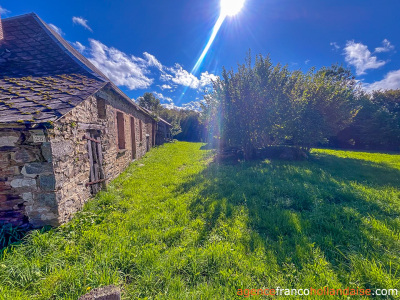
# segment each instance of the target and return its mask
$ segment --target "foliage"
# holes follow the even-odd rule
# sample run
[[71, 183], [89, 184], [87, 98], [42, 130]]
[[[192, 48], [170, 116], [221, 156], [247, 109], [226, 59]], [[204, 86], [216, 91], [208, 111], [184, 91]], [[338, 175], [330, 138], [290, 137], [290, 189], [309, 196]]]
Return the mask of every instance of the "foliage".
[[168, 109], [164, 108], [160, 114], [161, 117], [171, 123], [174, 127], [178, 128], [173, 135], [175, 138], [181, 141], [198, 142], [204, 140], [205, 128], [201, 120], [199, 112], [191, 110], [172, 109]]
[[[313, 150], [313, 159], [307, 162], [267, 161], [253, 161], [232, 165], [210, 163], [210, 152], [200, 149], [205, 145], [179, 142], [168, 144], [152, 150], [139, 162], [134, 163], [103, 192], [86, 204], [84, 211], [76, 215], [70, 223], [45, 233], [33, 230], [23, 243], [7, 248], [0, 259], [0, 292], [2, 299], [76, 299], [90, 289], [111, 284], [121, 285], [124, 299], [243, 299], [236, 296], [237, 289], [276, 288], [324, 288], [400, 288], [399, 232], [400, 224], [400, 156], [375, 153], [323, 150]], [[321, 295], [320, 299], [338, 299]], [[368, 299], [359, 295], [356, 299]]]
[[340, 133], [337, 137], [335, 146], [348, 147], [352, 146], [359, 149], [366, 149], [389, 150], [400, 151], [400, 90], [389, 90], [387, 91], [376, 91], [371, 94], [364, 94], [362, 98], [362, 108], [352, 124]]
[[9, 245], [20, 242], [20, 241], [24, 236], [29, 229], [30, 228], [24, 228], [13, 226], [9, 224], [0, 224], [0, 250]]
[[182, 129], [180, 124], [181, 120], [179, 110], [175, 109], [171, 109], [163, 108], [160, 112], [160, 117], [167, 121], [172, 125], [171, 132], [172, 136], [176, 139], [176, 136], [182, 132]]
[[210, 132], [219, 139], [222, 147], [237, 147], [243, 150], [246, 157], [250, 158], [256, 149], [263, 148], [270, 145], [289, 143], [299, 147], [309, 148], [327, 140], [331, 136], [336, 134], [350, 124], [359, 109], [357, 98], [357, 84], [350, 71], [336, 65], [316, 71], [312, 69], [305, 74], [300, 71], [290, 71], [287, 66], [273, 65], [269, 57], [257, 56], [253, 65], [250, 52], [244, 65], [239, 65], [237, 71], [223, 69], [222, 78], [215, 82], [213, 91], [205, 97], [205, 103], [204, 108], [206, 123]]
[[138, 98], [137, 101], [140, 106], [145, 108], [157, 114], [158, 113], [162, 110], [162, 107], [160, 103], [160, 100], [155, 97], [153, 93], [146, 92], [143, 96]]
[[179, 140], [184, 141], [196, 142], [203, 141], [204, 139], [205, 128], [200, 118], [200, 113], [192, 110], [170, 109], [164, 107], [160, 104], [160, 100], [155, 97], [152, 93], [146, 93], [141, 97], [139, 97], [137, 101], [139, 105], [151, 111], [156, 115], [162, 118], [168, 122], [172, 125], [171, 133], [173, 137]]

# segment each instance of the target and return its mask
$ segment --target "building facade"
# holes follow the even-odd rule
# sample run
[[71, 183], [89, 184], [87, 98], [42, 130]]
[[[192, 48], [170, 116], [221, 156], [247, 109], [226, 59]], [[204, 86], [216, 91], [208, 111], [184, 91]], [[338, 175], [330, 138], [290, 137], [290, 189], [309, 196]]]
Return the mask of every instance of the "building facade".
[[2, 20], [2, 39], [0, 39], [0, 224], [7, 223], [17, 226], [27, 226], [40, 227], [46, 225], [56, 226], [68, 221], [75, 213], [81, 209], [85, 202], [119, 174], [135, 159], [139, 159], [156, 144], [158, 123], [149, 112], [139, 107], [112, 83], [109, 79], [50, 28], [35, 13]]

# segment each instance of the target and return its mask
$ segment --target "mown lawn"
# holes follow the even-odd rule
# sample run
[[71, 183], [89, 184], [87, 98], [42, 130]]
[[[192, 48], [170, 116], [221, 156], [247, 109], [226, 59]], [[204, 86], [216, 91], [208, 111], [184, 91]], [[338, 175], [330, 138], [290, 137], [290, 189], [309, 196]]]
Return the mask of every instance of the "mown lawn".
[[212, 153], [200, 144], [178, 142], [152, 150], [144, 159], [135, 163], [110, 186], [107, 192], [102, 192], [93, 200], [68, 225], [43, 233], [36, 231], [31, 233], [22, 244], [5, 249], [0, 260], [0, 299], [74, 299], [91, 289], [105, 285], [114, 284], [123, 287], [123, 299], [234, 299], [238, 289], [280, 288], [346, 288], [400, 288], [400, 155], [324, 150], [313, 150], [313, 157], [310, 162], [259, 161], [227, 165], [212, 162]]

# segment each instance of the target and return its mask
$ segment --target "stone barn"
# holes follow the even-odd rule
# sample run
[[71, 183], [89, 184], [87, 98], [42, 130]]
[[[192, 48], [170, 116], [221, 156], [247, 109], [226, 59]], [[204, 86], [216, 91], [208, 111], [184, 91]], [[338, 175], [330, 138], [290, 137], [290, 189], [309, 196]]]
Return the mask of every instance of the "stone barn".
[[79, 211], [87, 200], [126, 168], [132, 160], [141, 158], [156, 143], [157, 123], [149, 112], [139, 107], [91, 63], [55, 32], [34, 13], [0, 20], [0, 187], [0, 223], [8, 223], [18, 226], [28, 226], [39, 227], [45, 225], [57, 226], [69, 220], [75, 212]]
[[172, 126], [172, 125], [163, 119], [161, 118], [160, 117], [157, 123], [156, 140], [155, 144], [157, 145], [161, 145], [172, 140], [171, 130]]
[[[156, 117], [157, 121], [156, 127], [156, 131], [154, 135], [155, 137], [155, 145], [158, 145], [156, 146], [162, 145], [167, 142], [172, 141], [172, 135], [171, 133], [172, 125], [168, 122], [160, 117]], [[152, 112], [144, 108], [143, 109], [150, 114], [152, 113]]]

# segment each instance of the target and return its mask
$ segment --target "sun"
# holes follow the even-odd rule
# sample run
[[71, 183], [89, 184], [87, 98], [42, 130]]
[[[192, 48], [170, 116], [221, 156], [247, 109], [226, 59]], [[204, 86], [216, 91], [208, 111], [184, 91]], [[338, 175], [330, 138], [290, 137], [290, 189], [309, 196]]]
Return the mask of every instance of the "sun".
[[208, 52], [216, 37], [223, 23], [228, 16], [234, 16], [238, 14], [242, 9], [246, 0], [221, 0], [220, 5], [221, 10], [220, 11], [220, 15], [213, 28], [212, 33], [210, 37], [208, 42], [203, 50], [203, 51], [196, 63], [191, 73], [194, 74], [197, 72]]
[[233, 16], [239, 13], [243, 7], [245, 2], [245, 0], [221, 0], [221, 15], [229, 16]]

